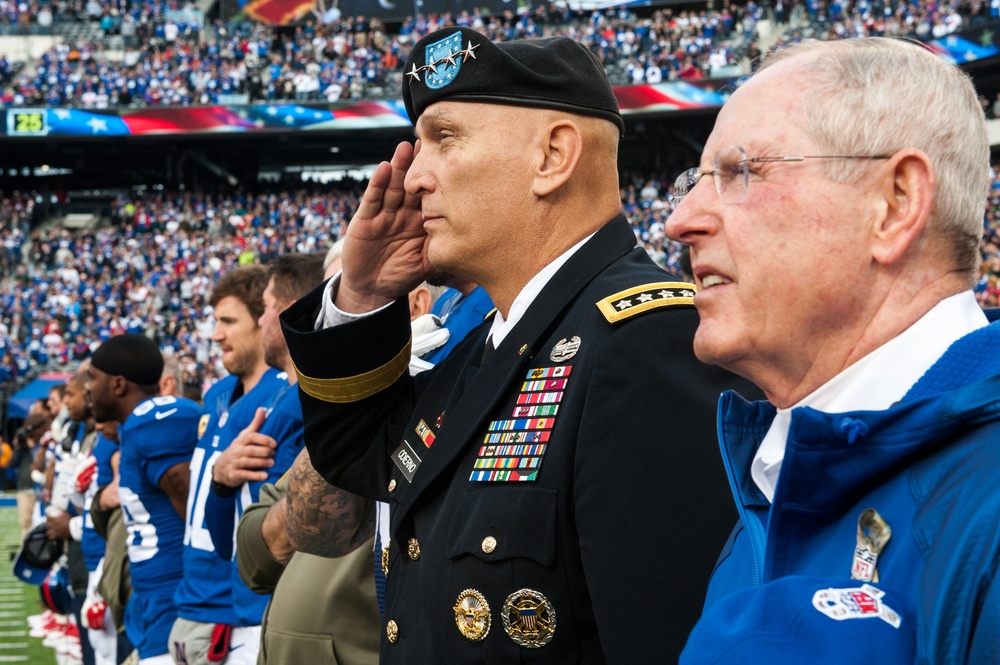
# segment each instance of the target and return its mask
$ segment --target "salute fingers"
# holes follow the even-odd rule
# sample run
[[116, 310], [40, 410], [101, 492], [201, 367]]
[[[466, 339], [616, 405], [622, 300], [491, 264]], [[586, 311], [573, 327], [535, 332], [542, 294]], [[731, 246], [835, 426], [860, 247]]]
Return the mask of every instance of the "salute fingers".
[[413, 145], [403, 141], [397, 147], [392, 159], [379, 165], [370, 180], [361, 203], [348, 228], [342, 258], [343, 274], [333, 303], [345, 311], [357, 313], [371, 311], [405, 295], [431, 271], [424, 247], [427, 236], [424, 230], [419, 196], [408, 194], [404, 185], [416, 153]]

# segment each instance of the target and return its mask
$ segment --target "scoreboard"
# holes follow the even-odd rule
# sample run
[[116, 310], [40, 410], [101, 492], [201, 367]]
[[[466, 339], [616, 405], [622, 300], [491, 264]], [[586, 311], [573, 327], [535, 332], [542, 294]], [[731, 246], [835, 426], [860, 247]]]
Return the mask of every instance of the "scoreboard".
[[6, 114], [7, 125], [6, 134], [11, 137], [20, 136], [46, 136], [49, 132], [49, 128], [46, 108], [31, 108], [29, 109], [7, 109]]

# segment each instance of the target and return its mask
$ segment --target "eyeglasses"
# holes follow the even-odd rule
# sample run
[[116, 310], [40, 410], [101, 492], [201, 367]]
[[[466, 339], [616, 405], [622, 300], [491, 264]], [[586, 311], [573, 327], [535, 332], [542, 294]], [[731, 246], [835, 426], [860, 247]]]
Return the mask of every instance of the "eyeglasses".
[[722, 202], [726, 204], [734, 204], [740, 202], [746, 194], [749, 182], [750, 164], [773, 162], [798, 162], [808, 159], [850, 159], [879, 160], [888, 159], [892, 155], [832, 155], [747, 157], [745, 150], [741, 146], [732, 145], [723, 148], [716, 152], [713, 158], [714, 170], [704, 172], [697, 168], [688, 169], [675, 180], [673, 190], [669, 197], [670, 201], [676, 204], [682, 200], [704, 176], [712, 174], [716, 189]]

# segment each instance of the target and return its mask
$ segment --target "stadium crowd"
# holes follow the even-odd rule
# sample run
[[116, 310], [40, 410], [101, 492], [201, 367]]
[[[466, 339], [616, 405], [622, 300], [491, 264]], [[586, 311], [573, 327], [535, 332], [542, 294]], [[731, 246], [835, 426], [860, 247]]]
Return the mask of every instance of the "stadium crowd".
[[[34, 197], [22, 195], [0, 201], [0, 218], [5, 240], [0, 256], [5, 275], [0, 283], [0, 384], [44, 370], [58, 369], [85, 359], [97, 343], [122, 332], [145, 333], [177, 357], [192, 395], [200, 394], [222, 374], [218, 351], [210, 342], [211, 310], [206, 301], [208, 291], [220, 275], [238, 265], [267, 261], [282, 253], [319, 251], [340, 235], [358, 202], [360, 184], [331, 189], [219, 194], [147, 192], [118, 197], [112, 208], [112, 225], [98, 230], [71, 231], [57, 227], [31, 233], [26, 257], [18, 240], [26, 232]], [[665, 237], [663, 228], [673, 206], [669, 199], [671, 177], [664, 175], [622, 174], [621, 201], [639, 240], [657, 263], [674, 273], [683, 273], [682, 247]], [[984, 224], [981, 277], [977, 292], [983, 307], [1000, 307], [1000, 168], [995, 168]]]
[[[199, 26], [177, 2], [130, 2], [128, 9], [92, 0], [81, 8], [78, 2], [56, 4], [58, 15], [108, 21], [108, 30], [127, 34], [125, 52], [107, 52], [101, 40], [81, 39], [58, 43], [32, 63], [12, 62], [0, 56], [0, 79], [5, 85], [0, 101], [4, 106], [72, 106], [91, 108], [134, 106], [216, 104], [244, 94], [249, 101], [327, 102], [394, 97], [404, 54], [415, 40], [445, 25], [469, 26], [497, 40], [567, 36], [586, 44], [600, 58], [616, 86], [731, 74], [761, 52], [756, 25], [766, 15], [791, 28], [778, 37], [784, 43], [808, 37], [833, 38], [867, 35], [895, 35], [926, 39], [952, 33], [998, 11], [983, 2], [939, 2], [924, 0], [782, 3], [773, 8], [751, 2], [698, 11], [661, 9], [644, 18], [625, 8], [585, 12], [552, 5], [524, 13], [485, 16], [476, 11], [407, 18], [394, 34], [379, 20], [360, 17], [314, 18], [289, 31], [254, 22]], [[0, 16], [21, 20], [17, 7], [26, 7], [29, 18], [36, 4], [0, 2]]]
[[[184, 371], [184, 381], [199, 391], [218, 377], [218, 352], [209, 348], [210, 314], [206, 293], [222, 273], [237, 265], [265, 260], [290, 251], [319, 251], [340, 234], [357, 203], [358, 190], [350, 188], [320, 192], [306, 190], [216, 195], [183, 193], [142, 195], [117, 199], [112, 210], [113, 226], [94, 231], [73, 232], [59, 227], [33, 232], [26, 263], [19, 263], [21, 245], [13, 242], [6, 251], [8, 269], [0, 290], [0, 306], [4, 311], [0, 332], [5, 377], [11, 379], [37, 368], [52, 368], [83, 360], [95, 344], [121, 332], [140, 332], [154, 337], [164, 349], [177, 356]], [[6, 201], [1, 210], [13, 213], [18, 204]]]

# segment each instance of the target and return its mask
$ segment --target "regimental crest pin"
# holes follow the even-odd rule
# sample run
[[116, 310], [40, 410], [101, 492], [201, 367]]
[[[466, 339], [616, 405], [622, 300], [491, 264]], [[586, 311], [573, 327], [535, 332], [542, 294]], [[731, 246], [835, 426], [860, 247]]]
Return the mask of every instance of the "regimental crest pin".
[[425, 82], [428, 88], [437, 90], [445, 87], [454, 81], [461, 68], [462, 60], [457, 55], [462, 49], [462, 32], [456, 32], [449, 36], [425, 47]]
[[564, 362], [574, 357], [580, 349], [582, 339], [578, 336], [574, 336], [569, 339], [564, 338], [555, 344], [550, 353], [550, 361], [559, 363]]

